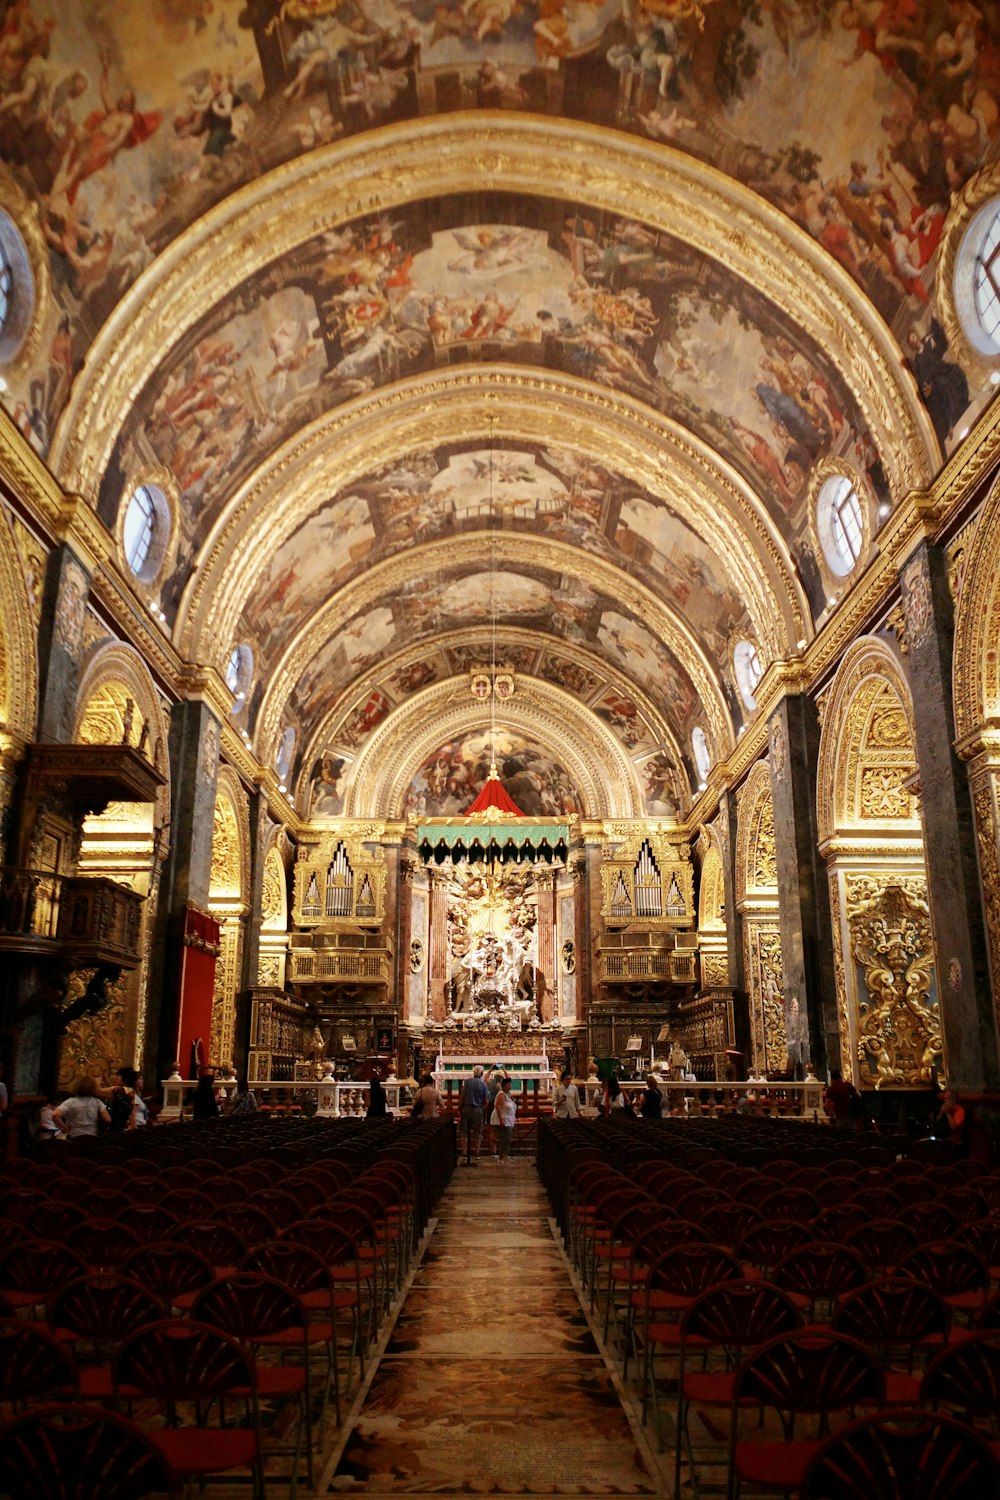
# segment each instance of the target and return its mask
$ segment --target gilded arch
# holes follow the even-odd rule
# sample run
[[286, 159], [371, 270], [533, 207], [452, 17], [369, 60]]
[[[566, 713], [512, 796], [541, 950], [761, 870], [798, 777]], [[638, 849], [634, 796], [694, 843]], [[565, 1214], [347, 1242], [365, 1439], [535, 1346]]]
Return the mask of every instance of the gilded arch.
[[38, 707], [38, 675], [37, 642], [33, 626], [34, 619], [23, 568], [7, 513], [0, 507], [0, 748], [2, 755], [0, 766], [5, 772], [19, 756], [22, 747], [34, 738]]

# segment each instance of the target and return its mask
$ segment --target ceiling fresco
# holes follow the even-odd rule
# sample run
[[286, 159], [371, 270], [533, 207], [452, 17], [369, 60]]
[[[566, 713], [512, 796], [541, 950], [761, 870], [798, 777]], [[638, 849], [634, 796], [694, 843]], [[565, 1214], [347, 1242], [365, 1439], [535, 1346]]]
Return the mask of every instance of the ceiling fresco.
[[[625, 753], [650, 815], [673, 815], [702, 779], [691, 763], [691, 730], [705, 729], [713, 756], [724, 755], [751, 714], [734, 682], [733, 647], [749, 638], [765, 665], [794, 651], [854, 584], [824, 563], [814, 507], [823, 476], [849, 474], [867, 515], [866, 546], [908, 486], [924, 484], [993, 394], [988, 363], [970, 360], [941, 289], [949, 216], [973, 174], [1000, 158], [1000, 0], [283, 0], [0, 0], [0, 211], [27, 209], [40, 256], [38, 325], [4, 378], [0, 399], [28, 440], [115, 535], [124, 496], [139, 479], [161, 483], [175, 511], [163, 565], [148, 579], [126, 579], [187, 660], [224, 663], [236, 640], [252, 649], [254, 681], [232, 720], [271, 766], [282, 743], [301, 812], [338, 816], [358, 756], [411, 701], [482, 664], [487, 627], [512, 671], [575, 699], [599, 742]], [[455, 810], [483, 756], [480, 739], [456, 731], [411, 777], [410, 809]], [[556, 749], [511, 726], [507, 760], [548, 813], [580, 802]], [[443, 119], [462, 145], [429, 161]], [[500, 387], [509, 413], [538, 406], [536, 423], [500, 420]], [[557, 126], [576, 173], [545, 147]], [[448, 182], [460, 150], [478, 170]]]
[[[227, 497], [274, 449], [331, 406], [424, 369], [473, 358], [547, 366], [622, 391], [661, 410], [721, 453], [765, 501], [775, 526], [789, 542], [804, 532], [801, 511], [812, 466], [822, 458], [846, 455], [870, 480], [878, 501], [888, 498], [881, 464], [855, 402], [823, 352], [809, 344], [777, 308], [707, 257], [632, 220], [594, 221], [584, 208], [495, 199], [486, 206], [517, 216], [514, 222], [471, 222], [445, 230], [427, 230], [427, 219], [457, 212], [457, 202], [425, 204], [323, 235], [262, 272], [215, 309], [154, 376], [126, 426], [105, 479], [102, 513], [112, 519], [127, 476], [152, 463], [170, 471], [183, 497], [182, 530], [176, 565], [160, 600], [168, 615], [175, 609], [197, 553]], [[476, 476], [472, 469], [431, 485], [421, 515], [412, 516], [403, 502], [388, 519], [397, 536], [417, 541], [440, 524], [450, 505], [445, 490]], [[511, 500], [517, 472], [501, 470], [495, 495], [504, 517], [520, 518]], [[523, 219], [540, 211], [557, 222], [548, 229], [524, 227]], [[469, 502], [456, 511], [456, 521], [475, 512]], [[587, 534], [582, 494], [577, 525]], [[548, 511], [559, 514], [558, 496], [548, 496]], [[546, 509], [535, 508], [537, 523], [545, 526]]]

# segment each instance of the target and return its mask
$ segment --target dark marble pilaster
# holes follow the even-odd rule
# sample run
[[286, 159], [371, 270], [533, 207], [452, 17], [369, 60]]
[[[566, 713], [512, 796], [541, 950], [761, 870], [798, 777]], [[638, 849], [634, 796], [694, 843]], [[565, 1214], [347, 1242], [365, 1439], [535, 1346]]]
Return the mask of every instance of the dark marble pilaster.
[[264, 875], [266, 854], [275, 824], [270, 816], [266, 796], [259, 790], [249, 797], [250, 873], [249, 890], [246, 897], [247, 907], [239, 983], [241, 992], [245, 992], [259, 984], [259, 965]]
[[[145, 1070], [148, 1077], [163, 1078], [169, 1073], [177, 1024], [182, 950], [181, 938], [184, 908], [190, 904], [207, 911], [210, 882], [212, 845], [221, 727], [208, 706], [199, 699], [190, 699], [173, 705], [168, 742], [171, 789], [171, 816], [169, 849], [164, 863], [152, 945], [150, 980], [151, 1002], [147, 1024]], [[159, 996], [159, 1004], [152, 1003], [152, 996]]]
[[548, 871], [538, 871], [536, 875], [538, 926], [537, 955], [537, 985], [536, 996], [541, 1022], [546, 1023], [553, 1019], [557, 983], [555, 959], [555, 875]]
[[433, 1022], [441, 1024], [447, 1015], [449, 1006], [448, 990], [449, 986], [447, 932], [447, 889], [448, 875], [442, 870], [430, 869], [430, 949], [428, 973], [428, 1015]]
[[974, 817], [966, 771], [955, 752], [952, 683], [954, 616], [945, 553], [923, 540], [901, 573], [907, 649], [906, 665], [912, 697], [929, 897], [948, 1084], [960, 1089], [979, 1090], [1000, 1084], [997, 1029], [989, 977], [989, 960], [978, 873]]
[[774, 819], [785, 1020], [789, 1054], [797, 1073], [810, 1061], [815, 1067], [840, 1065], [840, 1050], [832, 928], [825, 866], [818, 851], [815, 786], [820, 730], [815, 704], [807, 695], [786, 695], [770, 715], [770, 766]]
[[78, 557], [66, 544], [51, 553], [48, 559], [39, 632], [39, 661], [40, 665], [38, 737], [41, 741], [64, 743], [72, 740], [84, 634], [83, 627], [92, 576]]

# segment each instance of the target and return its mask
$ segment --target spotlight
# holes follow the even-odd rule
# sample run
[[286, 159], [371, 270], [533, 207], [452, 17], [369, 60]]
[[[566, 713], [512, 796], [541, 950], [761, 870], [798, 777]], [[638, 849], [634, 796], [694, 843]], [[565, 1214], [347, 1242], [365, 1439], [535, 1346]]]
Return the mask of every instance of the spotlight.
[[283, 784], [279, 784], [279, 791], [282, 793], [286, 793], [287, 789], [287, 785]]
[[995, 386], [1000, 384], [1000, 370], [993, 370], [990, 375], [989, 379], [991, 384]]
[[878, 507], [877, 514], [879, 519], [883, 520], [887, 519], [891, 512], [891, 506], [886, 502], [882, 502]]
[[838, 600], [834, 597], [828, 597], [826, 603], [827, 603], [827, 607], [831, 609], [836, 607]]
[[805, 638], [800, 638], [797, 642], [797, 649], [801, 650], [805, 648], [807, 643]]
[[701, 780], [698, 784], [698, 790], [701, 791], [705, 790], [707, 785], [707, 781]]
[[970, 429], [968, 425], [959, 430], [958, 436], [959, 440], [963, 440], [969, 433]]

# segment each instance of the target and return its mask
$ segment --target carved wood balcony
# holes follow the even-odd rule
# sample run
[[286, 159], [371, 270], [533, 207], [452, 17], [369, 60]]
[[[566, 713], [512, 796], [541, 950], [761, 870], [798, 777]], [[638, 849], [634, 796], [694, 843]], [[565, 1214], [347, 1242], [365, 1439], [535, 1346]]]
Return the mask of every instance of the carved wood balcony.
[[141, 914], [144, 897], [104, 877], [63, 877], [48, 872], [5, 866], [0, 868], [0, 952], [57, 956], [76, 966], [106, 963], [129, 969], [140, 962]]

